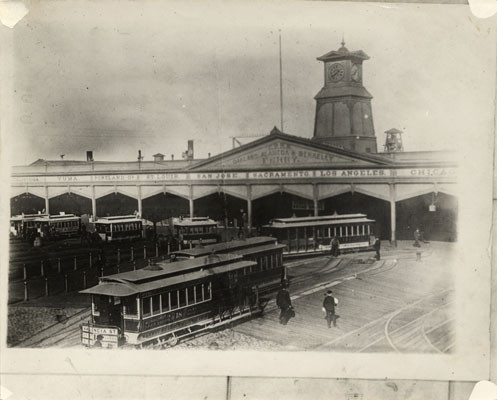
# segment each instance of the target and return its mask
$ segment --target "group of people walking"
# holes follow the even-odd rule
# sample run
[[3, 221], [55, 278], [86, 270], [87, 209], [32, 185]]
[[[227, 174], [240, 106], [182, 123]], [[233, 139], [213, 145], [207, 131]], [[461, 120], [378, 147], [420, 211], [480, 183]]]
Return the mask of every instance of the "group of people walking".
[[[285, 281], [277, 296], [276, 303], [280, 310], [279, 322], [283, 325], [287, 325], [288, 321], [295, 316], [295, 311], [292, 306], [290, 294], [288, 289], [289, 285]], [[325, 294], [325, 297], [322, 305], [322, 309], [325, 314], [325, 319], [326, 319], [328, 328], [331, 328], [331, 324], [332, 322], [334, 327], [337, 327], [336, 321], [338, 317], [336, 313], [336, 308], [338, 304], [338, 299], [334, 296], [332, 291], [328, 290]]]

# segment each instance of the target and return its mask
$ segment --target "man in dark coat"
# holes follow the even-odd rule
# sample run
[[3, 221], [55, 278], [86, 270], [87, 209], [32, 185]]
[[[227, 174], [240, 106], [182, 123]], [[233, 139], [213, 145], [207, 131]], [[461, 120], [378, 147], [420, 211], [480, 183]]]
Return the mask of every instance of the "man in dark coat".
[[291, 317], [290, 315], [290, 311], [292, 307], [290, 296], [288, 289], [288, 284], [284, 283], [282, 287], [278, 293], [276, 303], [280, 310], [280, 317], [279, 315], [280, 324], [286, 325]]
[[376, 253], [376, 259], [379, 260], [380, 260], [380, 254], [381, 242], [379, 238], [377, 238], [379, 237], [375, 238], [375, 241], [373, 246]]
[[331, 328], [331, 321], [333, 321], [333, 326], [336, 327], [336, 319], [337, 317], [335, 313], [335, 307], [338, 303], [337, 299], [333, 297], [331, 289], [330, 291], [329, 289], [325, 295], [325, 298], [323, 302], [323, 310], [325, 311], [328, 328]]

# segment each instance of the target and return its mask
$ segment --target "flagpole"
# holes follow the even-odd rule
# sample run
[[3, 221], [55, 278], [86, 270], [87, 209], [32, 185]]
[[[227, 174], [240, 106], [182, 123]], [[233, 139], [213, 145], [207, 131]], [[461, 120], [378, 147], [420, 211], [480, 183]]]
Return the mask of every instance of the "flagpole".
[[280, 107], [281, 131], [284, 132], [283, 117], [283, 97], [282, 76], [282, 60], [281, 39], [281, 30], [279, 30], [279, 57], [280, 77]]

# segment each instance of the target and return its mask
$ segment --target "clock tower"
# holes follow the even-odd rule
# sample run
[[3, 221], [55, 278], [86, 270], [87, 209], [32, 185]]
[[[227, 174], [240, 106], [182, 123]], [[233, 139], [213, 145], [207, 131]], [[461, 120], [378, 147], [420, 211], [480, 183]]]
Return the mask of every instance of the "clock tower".
[[324, 86], [315, 97], [316, 103], [316, 109], [315, 124], [313, 140], [350, 150], [377, 153], [377, 145], [372, 116], [371, 103], [372, 95], [364, 88], [362, 75], [363, 69], [363, 61], [370, 58], [362, 51], [348, 51], [342, 39], [342, 46], [336, 51], [332, 51], [316, 59], [324, 63]]

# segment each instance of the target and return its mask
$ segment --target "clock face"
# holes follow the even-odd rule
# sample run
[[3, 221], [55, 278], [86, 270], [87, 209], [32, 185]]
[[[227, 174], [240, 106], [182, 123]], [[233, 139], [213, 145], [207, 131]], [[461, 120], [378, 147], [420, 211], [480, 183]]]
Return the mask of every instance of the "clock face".
[[357, 64], [353, 64], [351, 68], [351, 77], [352, 81], [357, 82], [361, 82], [361, 70], [359, 65]]
[[335, 63], [330, 66], [328, 74], [329, 79], [333, 82], [337, 82], [343, 79], [343, 78], [345, 74], [343, 65], [339, 63]]

